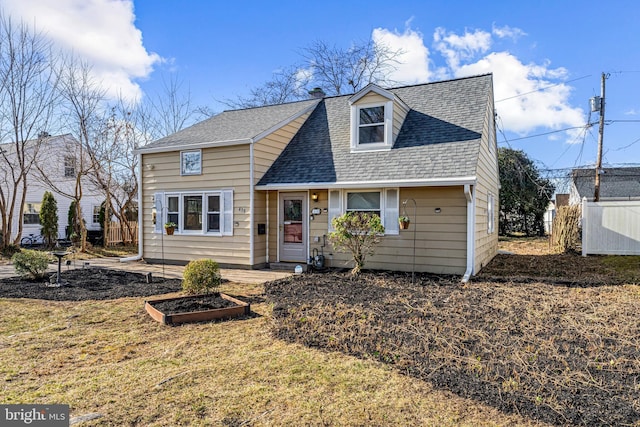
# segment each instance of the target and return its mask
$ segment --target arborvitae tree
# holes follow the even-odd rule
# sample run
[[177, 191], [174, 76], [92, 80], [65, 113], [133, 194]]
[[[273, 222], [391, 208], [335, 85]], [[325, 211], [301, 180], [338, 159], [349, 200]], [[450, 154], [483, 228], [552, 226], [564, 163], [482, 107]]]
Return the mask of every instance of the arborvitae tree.
[[46, 246], [51, 247], [55, 244], [58, 236], [58, 212], [57, 203], [52, 193], [48, 191], [46, 191], [43, 196], [39, 217], [41, 226], [41, 235], [42, 235]]
[[76, 201], [72, 199], [70, 206], [69, 205], [68, 217], [67, 238], [71, 239], [73, 236], [77, 237], [76, 226]]

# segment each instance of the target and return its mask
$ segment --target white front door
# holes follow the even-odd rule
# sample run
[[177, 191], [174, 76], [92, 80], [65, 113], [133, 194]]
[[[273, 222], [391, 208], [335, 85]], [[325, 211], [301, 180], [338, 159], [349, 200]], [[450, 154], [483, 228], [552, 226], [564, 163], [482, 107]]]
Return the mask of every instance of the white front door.
[[279, 193], [279, 260], [285, 262], [307, 262], [307, 217], [307, 193]]

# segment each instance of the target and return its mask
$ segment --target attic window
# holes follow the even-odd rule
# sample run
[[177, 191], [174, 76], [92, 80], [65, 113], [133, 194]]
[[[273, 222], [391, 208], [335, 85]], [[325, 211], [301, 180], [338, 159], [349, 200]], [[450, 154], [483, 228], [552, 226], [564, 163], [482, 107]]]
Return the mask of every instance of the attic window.
[[353, 151], [366, 151], [384, 149], [390, 149], [393, 141], [391, 119], [393, 116], [393, 102], [386, 102], [382, 103], [366, 104], [361, 105], [353, 104], [351, 108], [351, 147]]
[[385, 143], [384, 120], [384, 106], [377, 106], [375, 107], [359, 108], [359, 119], [358, 142], [359, 145], [364, 144], [381, 143]]
[[75, 177], [75, 157], [71, 156], [65, 156], [64, 159], [64, 177], [67, 178], [71, 177]]

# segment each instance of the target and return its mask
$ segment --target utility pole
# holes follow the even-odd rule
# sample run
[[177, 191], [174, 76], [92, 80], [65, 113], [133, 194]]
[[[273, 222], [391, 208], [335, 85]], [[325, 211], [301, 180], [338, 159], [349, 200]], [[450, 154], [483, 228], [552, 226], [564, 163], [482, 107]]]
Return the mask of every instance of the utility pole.
[[596, 165], [595, 170], [594, 201], [598, 202], [600, 198], [600, 178], [602, 166], [603, 137], [604, 130], [605, 98], [605, 82], [607, 75], [603, 72], [601, 76], [601, 93], [599, 109], [600, 114], [599, 127], [599, 132], [597, 154]]

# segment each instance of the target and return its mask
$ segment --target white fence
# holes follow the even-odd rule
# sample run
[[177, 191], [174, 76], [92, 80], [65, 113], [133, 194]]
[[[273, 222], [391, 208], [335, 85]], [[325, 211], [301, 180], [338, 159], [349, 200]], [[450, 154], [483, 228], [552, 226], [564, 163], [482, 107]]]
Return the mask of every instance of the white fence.
[[640, 201], [622, 201], [588, 202], [583, 199], [582, 208], [582, 255], [594, 254], [613, 255], [640, 255]]

